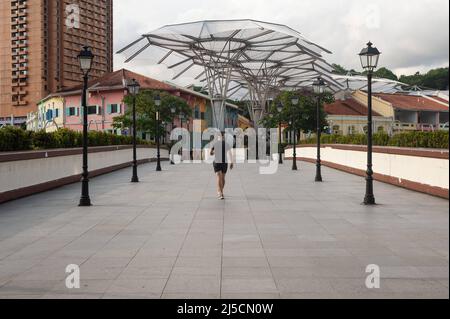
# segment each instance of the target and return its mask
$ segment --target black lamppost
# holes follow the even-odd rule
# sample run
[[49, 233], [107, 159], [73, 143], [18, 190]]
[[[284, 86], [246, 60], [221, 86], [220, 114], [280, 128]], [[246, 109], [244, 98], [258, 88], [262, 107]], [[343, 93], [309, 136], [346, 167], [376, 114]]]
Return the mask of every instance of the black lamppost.
[[140, 88], [140, 84], [134, 79], [133, 79], [127, 84], [128, 92], [132, 95], [133, 99], [133, 110], [132, 114], [133, 128], [133, 133], [132, 131], [133, 137], [133, 170], [131, 182], [134, 183], [138, 183], [139, 181], [137, 170], [138, 165], [137, 162], [137, 143], [136, 138], [137, 140], [136, 115], [136, 96], [139, 92]]
[[283, 164], [283, 159], [282, 140], [282, 129], [281, 114], [283, 110], [283, 105], [280, 103], [277, 107], [278, 114], [279, 118], [279, 155], [279, 164]]
[[364, 205], [374, 205], [376, 204], [373, 187], [373, 153], [372, 155], [373, 147], [373, 130], [372, 97], [372, 81], [373, 73], [378, 64], [379, 59], [381, 52], [376, 48], [372, 46], [374, 45], [370, 42], [367, 43], [367, 47], [362, 50], [359, 55], [363, 69], [367, 71], [368, 83], [368, 159], [367, 166], [366, 189], [366, 194], [364, 200]]
[[87, 207], [92, 205], [91, 202], [89, 192], [89, 183], [88, 160], [88, 114], [87, 99], [88, 79], [89, 73], [92, 67], [92, 63], [94, 56], [90, 48], [85, 45], [82, 50], [78, 56], [78, 60], [83, 74], [83, 83], [84, 81], [82, 97], [83, 119], [83, 162], [82, 185], [82, 192], [79, 205], [81, 207]]
[[324, 92], [325, 86], [325, 82], [319, 77], [313, 84], [314, 93], [317, 95], [317, 151], [316, 174], [315, 181], [317, 182], [321, 182], [323, 181], [321, 171], [321, 135], [322, 131], [321, 124], [321, 117], [320, 119], [321, 111], [320, 113], [321, 107], [321, 97]]
[[[173, 106], [170, 108], [172, 116], [172, 120], [171, 127], [173, 131], [175, 127], [174, 121], [174, 117], [176, 112], [176, 108]], [[171, 159], [170, 164], [172, 165], [176, 165], [175, 164], [173, 160], [173, 154], [170, 155]]]
[[[180, 114], [179, 116], [181, 129], [183, 129], [183, 120], [185, 119], [185, 115], [184, 114]], [[184, 151], [182, 147], [180, 147], [181, 156], [181, 160], [183, 160], [183, 151]]]
[[[188, 134], [191, 135], [190, 128], [191, 121], [188, 118], [187, 121], [186, 120]], [[193, 160], [193, 151], [192, 147], [189, 151], [189, 159], [192, 160]]]
[[157, 153], [157, 164], [156, 171], [162, 171], [161, 164], [160, 145], [160, 125], [161, 115], [160, 113], [161, 99], [159, 95], [157, 95], [154, 100], [154, 101], [156, 108], [156, 133]]
[[[298, 170], [297, 161], [297, 139], [296, 124], [295, 126], [296, 121], [295, 116], [295, 112], [292, 112], [291, 117], [292, 115], [291, 124], [291, 128], [293, 132], [293, 164], [292, 168], [293, 172]], [[293, 107], [297, 106], [299, 103], [299, 98], [296, 96], [294, 96], [291, 101]]]

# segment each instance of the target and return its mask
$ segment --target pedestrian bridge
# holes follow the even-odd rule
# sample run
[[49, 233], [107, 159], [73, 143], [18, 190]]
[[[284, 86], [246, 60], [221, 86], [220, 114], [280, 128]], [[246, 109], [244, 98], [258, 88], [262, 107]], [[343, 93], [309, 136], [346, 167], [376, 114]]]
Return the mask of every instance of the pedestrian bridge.
[[[157, 173], [152, 162], [139, 167], [140, 184], [129, 184], [132, 169], [128, 168], [91, 179], [91, 196], [94, 207], [79, 208], [80, 184], [73, 184], [0, 205], [0, 298], [404, 298], [449, 298], [449, 204], [447, 200], [376, 182], [375, 189], [378, 206], [369, 207], [362, 205], [366, 181], [360, 177], [324, 167], [324, 183], [314, 183], [315, 165], [299, 162], [299, 172], [292, 172], [288, 160], [275, 175], [260, 175], [258, 165], [240, 164], [228, 175], [225, 201], [217, 201], [214, 176], [211, 165], [201, 164], [163, 165], [164, 172]], [[80, 289], [66, 288], [67, 265], [78, 265], [80, 269]], [[368, 265], [379, 266], [381, 285], [380, 289], [368, 289], [366, 283]]]

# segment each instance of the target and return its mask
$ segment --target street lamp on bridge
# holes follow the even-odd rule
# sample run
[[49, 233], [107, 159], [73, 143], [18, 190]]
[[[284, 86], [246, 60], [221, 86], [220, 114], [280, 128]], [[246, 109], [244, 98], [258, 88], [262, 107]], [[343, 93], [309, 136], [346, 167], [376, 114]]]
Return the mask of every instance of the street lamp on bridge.
[[89, 182], [88, 159], [88, 117], [87, 96], [88, 84], [89, 72], [91, 71], [94, 55], [89, 47], [85, 45], [78, 56], [80, 68], [83, 74], [83, 86], [82, 99], [83, 121], [83, 138], [82, 142], [83, 146], [83, 153], [82, 192], [79, 205], [81, 207], [87, 207], [92, 205], [91, 202], [89, 192]]
[[133, 111], [132, 113], [133, 129], [133, 172], [131, 182], [134, 183], [138, 183], [139, 181], [138, 175], [137, 172], [137, 143], [136, 138], [137, 140], [136, 117], [136, 97], [138, 93], [139, 95], [140, 86], [139, 82], [134, 79], [133, 79], [127, 84], [128, 92], [131, 94], [133, 98]]
[[162, 171], [161, 164], [160, 145], [160, 127], [161, 115], [160, 111], [161, 103], [161, 98], [159, 94], [155, 97], [154, 101], [156, 108], [156, 133], [157, 153], [157, 164], [156, 171]]
[[[175, 126], [174, 122], [175, 118], [176, 108], [173, 106], [172, 105], [170, 109], [172, 116], [172, 118], [171, 129], [174, 130]], [[175, 165], [175, 163], [173, 159], [173, 154], [170, 154], [170, 163], [171, 165]]]
[[279, 164], [283, 164], [283, 158], [282, 141], [282, 129], [281, 114], [283, 110], [283, 106], [280, 102], [277, 107], [277, 109], [279, 117], [279, 147]]
[[[293, 172], [298, 170], [297, 161], [297, 134], [296, 121], [294, 112], [292, 112], [291, 117], [291, 128], [293, 132], [293, 164], [292, 168]], [[296, 107], [299, 103], [299, 98], [298, 96], [294, 96], [291, 100], [292, 106]]]
[[321, 114], [320, 110], [321, 106], [321, 97], [324, 92], [325, 88], [325, 82], [319, 77], [313, 84], [314, 93], [316, 94], [317, 98], [317, 151], [316, 172], [316, 176], [315, 181], [317, 182], [321, 182], [323, 181], [321, 171], [321, 130], [322, 132], [321, 124], [321, 120], [320, 116]]
[[374, 194], [373, 189], [373, 153], [372, 155], [373, 147], [373, 125], [372, 102], [372, 83], [373, 73], [376, 68], [378, 64], [379, 58], [381, 54], [379, 50], [370, 42], [369, 41], [366, 48], [363, 48], [359, 55], [363, 69], [367, 71], [368, 85], [368, 154], [367, 168], [366, 185], [366, 194], [364, 200], [364, 205], [375, 205], [376, 203]]

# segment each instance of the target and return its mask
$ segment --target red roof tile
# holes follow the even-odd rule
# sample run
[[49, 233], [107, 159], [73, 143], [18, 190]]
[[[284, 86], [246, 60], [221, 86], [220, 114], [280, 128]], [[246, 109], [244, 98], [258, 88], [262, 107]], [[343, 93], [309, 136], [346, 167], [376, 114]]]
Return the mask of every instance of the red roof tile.
[[430, 96], [431, 98], [443, 103], [446, 103], [448, 106], [449, 102], [449, 101], [437, 96]]
[[403, 110], [420, 111], [429, 111], [444, 112], [449, 111], [449, 107], [425, 97], [399, 94], [394, 94], [378, 93], [373, 95], [377, 97], [392, 104], [394, 108]]
[[[328, 115], [353, 116], [368, 116], [368, 111], [367, 107], [359, 102], [352, 98], [349, 98], [344, 100], [337, 100], [333, 103], [325, 105], [325, 111]], [[373, 116], [381, 116], [379, 113], [373, 112]]]
[[[88, 86], [89, 88], [98, 87], [102, 88], [109, 87], [118, 87], [123, 86], [123, 79], [127, 80], [136, 79], [139, 83], [143, 89], [170, 90], [176, 90], [173, 86], [157, 80], [141, 75], [125, 69], [120, 70], [107, 74], [97, 79], [89, 81]], [[77, 91], [82, 89], [82, 85], [78, 85], [73, 87], [72, 87], [61, 90], [59, 93], [69, 92], [73, 91]]]

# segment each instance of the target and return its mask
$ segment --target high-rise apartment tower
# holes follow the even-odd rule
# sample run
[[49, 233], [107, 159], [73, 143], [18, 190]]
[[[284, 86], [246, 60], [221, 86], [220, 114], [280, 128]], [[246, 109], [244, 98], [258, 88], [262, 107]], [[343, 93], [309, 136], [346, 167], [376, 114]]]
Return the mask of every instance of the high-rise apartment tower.
[[77, 59], [82, 46], [89, 45], [96, 56], [91, 73], [91, 78], [96, 78], [112, 71], [113, 55], [113, 5], [112, 0], [0, 0], [0, 124], [9, 123], [13, 117], [16, 124], [23, 123], [26, 119], [27, 114], [37, 109], [36, 103], [50, 93], [75, 85], [82, 83], [82, 75]]

